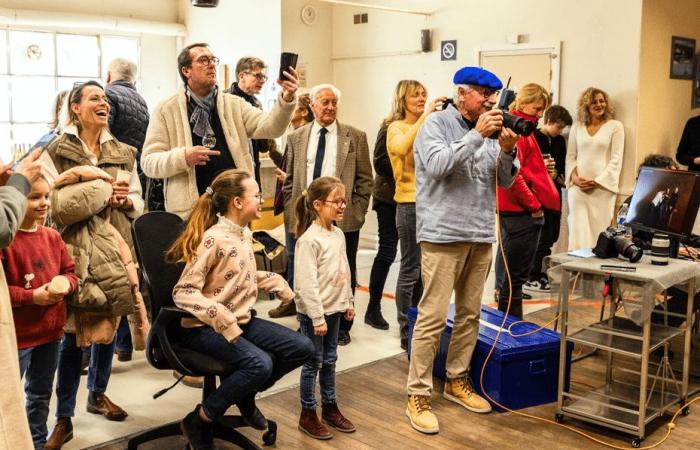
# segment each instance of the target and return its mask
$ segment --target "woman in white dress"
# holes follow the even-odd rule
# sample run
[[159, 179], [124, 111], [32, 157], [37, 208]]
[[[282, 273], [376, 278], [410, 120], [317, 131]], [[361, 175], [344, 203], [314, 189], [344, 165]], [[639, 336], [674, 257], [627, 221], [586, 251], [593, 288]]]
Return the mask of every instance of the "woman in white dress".
[[613, 119], [613, 111], [607, 93], [599, 89], [591, 87], [582, 94], [578, 103], [578, 119], [572, 127], [569, 136], [566, 160], [566, 183], [568, 191], [568, 204], [569, 250], [595, 247], [598, 234], [609, 226], [613, 218], [624, 149], [624, 129], [622, 123]]

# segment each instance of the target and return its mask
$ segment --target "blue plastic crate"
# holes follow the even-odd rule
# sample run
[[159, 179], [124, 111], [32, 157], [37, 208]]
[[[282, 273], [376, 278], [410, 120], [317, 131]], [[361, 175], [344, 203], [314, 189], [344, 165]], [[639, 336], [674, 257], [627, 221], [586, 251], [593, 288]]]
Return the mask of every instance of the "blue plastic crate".
[[[557, 394], [560, 340], [560, 334], [547, 328], [531, 335], [516, 338], [503, 331], [489, 360], [484, 377], [484, 387], [491, 398], [510, 409], [520, 409], [556, 401]], [[479, 381], [484, 361], [493, 344], [497, 334], [497, 329], [503, 321], [503, 312], [492, 308], [481, 307], [481, 324], [476, 348], [472, 361], [470, 374], [475, 389], [483, 395]], [[450, 304], [446, 327], [443, 333], [433, 367], [433, 375], [441, 379], [446, 379], [446, 358], [452, 331], [454, 315], [454, 305]], [[412, 335], [417, 315], [417, 308], [410, 308], [408, 314], [409, 356]], [[539, 327], [529, 322], [515, 325], [512, 330], [514, 334], [522, 334]], [[569, 343], [567, 350], [567, 371], [565, 382], [568, 391], [571, 353], [574, 344]], [[509, 316], [504, 328], [519, 319]], [[493, 326], [485, 326], [482, 322], [486, 322]], [[495, 409], [502, 410], [494, 405]]]

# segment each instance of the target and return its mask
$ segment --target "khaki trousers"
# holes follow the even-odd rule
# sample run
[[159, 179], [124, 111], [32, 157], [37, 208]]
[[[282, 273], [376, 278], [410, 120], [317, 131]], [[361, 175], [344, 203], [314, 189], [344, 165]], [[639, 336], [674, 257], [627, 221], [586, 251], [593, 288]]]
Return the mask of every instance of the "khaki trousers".
[[422, 278], [424, 290], [418, 306], [418, 317], [412, 334], [410, 363], [407, 386], [407, 392], [411, 395], [430, 395], [432, 388], [432, 368], [441, 335], [444, 330], [452, 291], [455, 291], [455, 318], [446, 363], [448, 379], [466, 377], [478, 336], [481, 301], [484, 287], [490, 265], [492, 253], [492, 244], [474, 243], [460, 243], [438, 244], [422, 242], [421, 247]]

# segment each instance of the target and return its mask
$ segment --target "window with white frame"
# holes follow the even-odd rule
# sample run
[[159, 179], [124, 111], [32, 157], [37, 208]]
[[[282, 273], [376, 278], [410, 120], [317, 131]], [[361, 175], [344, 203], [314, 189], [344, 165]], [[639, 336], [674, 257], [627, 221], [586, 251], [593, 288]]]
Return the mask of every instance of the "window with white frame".
[[98, 80], [103, 83], [106, 78], [108, 62], [117, 57], [123, 57], [139, 64], [139, 39], [131, 37], [69, 34], [54, 32], [40, 32], [20, 30], [0, 30], [0, 160], [6, 163], [20, 155], [49, 130], [48, 125], [53, 117], [53, 105], [58, 91], [71, 89], [76, 81]]

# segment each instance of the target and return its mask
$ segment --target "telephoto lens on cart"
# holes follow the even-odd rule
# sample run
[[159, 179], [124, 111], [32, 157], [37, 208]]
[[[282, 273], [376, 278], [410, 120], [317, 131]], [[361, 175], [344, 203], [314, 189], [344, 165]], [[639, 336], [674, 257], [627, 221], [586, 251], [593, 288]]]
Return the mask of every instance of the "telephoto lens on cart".
[[668, 265], [669, 261], [670, 251], [670, 240], [668, 235], [661, 233], [655, 233], [652, 240], [651, 249], [651, 263], [654, 265]]

